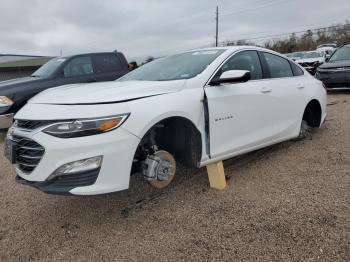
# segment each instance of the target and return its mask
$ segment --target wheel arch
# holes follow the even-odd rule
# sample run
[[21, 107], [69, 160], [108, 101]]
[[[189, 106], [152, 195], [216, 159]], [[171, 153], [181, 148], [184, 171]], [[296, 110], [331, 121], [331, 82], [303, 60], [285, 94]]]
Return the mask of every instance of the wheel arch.
[[140, 138], [140, 142], [135, 151], [135, 156], [144, 139], [148, 139], [148, 135], [151, 130], [156, 129], [156, 139], [159, 144], [160, 148], [167, 151], [175, 156], [175, 159], [189, 167], [198, 167], [202, 158], [203, 146], [203, 135], [200, 129], [191, 118], [184, 114], [168, 114], [159, 116], [148, 123], [137, 136]]
[[305, 120], [309, 126], [314, 127], [312, 128], [317, 128], [321, 126], [322, 116], [322, 108], [321, 104], [319, 100], [315, 98], [312, 98], [307, 104], [304, 110], [302, 120]]

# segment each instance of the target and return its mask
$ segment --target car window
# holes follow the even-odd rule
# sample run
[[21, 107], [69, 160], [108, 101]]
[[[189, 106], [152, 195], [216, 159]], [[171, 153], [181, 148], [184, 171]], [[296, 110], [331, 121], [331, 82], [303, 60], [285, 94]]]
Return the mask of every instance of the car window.
[[294, 76], [299, 76], [304, 75], [304, 71], [297, 65], [294, 63], [292, 62], [290, 63], [291, 65]]
[[204, 49], [202, 50], [193, 51], [172, 55], [164, 58], [160, 58], [139, 67], [137, 69], [130, 72], [121, 78], [116, 81], [165, 81], [189, 79], [194, 77], [201, 73], [218, 57], [227, 50], [225, 49]]
[[336, 51], [335, 52], [331, 57], [329, 61], [330, 63], [339, 61], [350, 60], [350, 47], [346, 46], [346, 47], [341, 48]]
[[292, 77], [293, 73], [290, 65], [288, 60], [276, 55], [264, 52], [264, 56], [266, 60], [270, 73], [270, 77], [273, 78]]
[[80, 76], [89, 75], [94, 73], [91, 58], [89, 57], [76, 57], [78, 58], [74, 58], [63, 68], [64, 76], [67, 77]]
[[263, 78], [262, 70], [259, 57], [256, 51], [242, 51], [237, 54], [233, 55], [229, 60], [228, 59], [219, 71], [217, 76], [215, 77], [219, 77], [223, 72], [231, 70], [245, 70], [250, 72], [251, 74], [251, 78], [252, 80], [261, 79]]
[[95, 63], [96, 67], [96, 73], [105, 73], [118, 71], [122, 69], [122, 67], [121, 63], [119, 59], [116, 55], [96, 55], [94, 58]]
[[60, 58], [56, 58], [52, 59], [46, 63], [33, 73], [32, 76], [43, 77], [49, 76], [53, 74], [60, 66], [66, 59], [67, 58], [58, 57]]

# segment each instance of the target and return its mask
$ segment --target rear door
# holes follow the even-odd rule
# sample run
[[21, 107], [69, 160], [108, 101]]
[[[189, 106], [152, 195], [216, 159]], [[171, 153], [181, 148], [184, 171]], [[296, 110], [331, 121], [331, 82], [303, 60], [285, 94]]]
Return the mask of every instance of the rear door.
[[253, 50], [246, 50], [235, 54], [224, 63], [214, 77], [219, 77], [224, 71], [231, 70], [246, 70], [251, 72], [251, 80], [247, 82], [243, 83], [222, 84], [218, 86], [213, 86], [209, 85], [205, 87], [205, 92], [207, 99], [209, 114], [210, 154], [212, 158], [223, 156], [248, 150], [273, 140], [276, 133], [274, 124], [276, 120], [274, 115], [278, 114], [279, 107], [279, 103], [271, 92], [271, 88], [268, 80], [264, 79], [264, 74], [260, 59], [257, 51]]
[[127, 64], [126, 62], [121, 60], [119, 57], [118, 53], [113, 53], [109, 54], [97, 54], [93, 56], [93, 59], [96, 70], [95, 74], [96, 78], [96, 81], [109, 81], [116, 80], [127, 72]]
[[275, 105], [279, 104], [274, 115], [274, 122], [277, 139], [281, 139], [288, 138], [294, 135], [297, 135], [300, 129], [301, 119], [303, 115], [304, 107], [307, 103], [307, 97], [305, 94], [305, 90], [306, 86], [304, 72], [297, 65], [278, 55], [266, 52], [261, 52], [263, 58], [269, 75], [269, 84], [271, 88], [271, 94], [273, 95], [274, 99], [280, 101]]

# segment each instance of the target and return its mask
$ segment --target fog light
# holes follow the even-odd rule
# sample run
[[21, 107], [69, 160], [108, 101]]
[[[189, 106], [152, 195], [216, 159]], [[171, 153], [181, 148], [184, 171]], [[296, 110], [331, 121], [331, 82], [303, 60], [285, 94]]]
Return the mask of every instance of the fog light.
[[68, 175], [72, 174], [85, 172], [98, 169], [101, 167], [103, 157], [101, 156], [96, 156], [98, 157], [94, 157], [77, 161], [69, 163], [66, 164], [60, 167], [53, 173], [49, 176], [48, 180], [49, 180], [55, 177], [64, 175]]

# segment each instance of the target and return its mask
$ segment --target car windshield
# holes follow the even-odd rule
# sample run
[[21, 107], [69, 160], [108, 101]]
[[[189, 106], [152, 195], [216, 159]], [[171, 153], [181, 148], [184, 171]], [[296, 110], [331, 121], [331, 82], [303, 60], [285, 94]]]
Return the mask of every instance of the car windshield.
[[297, 52], [290, 54], [290, 58], [298, 58], [299, 59], [303, 57], [303, 53], [301, 52]]
[[66, 59], [67, 58], [54, 58], [49, 61], [42, 66], [31, 75], [34, 77], [46, 77], [52, 75], [56, 70]]
[[329, 62], [335, 62], [345, 60], [350, 60], [350, 47], [344, 47], [339, 49], [331, 56]]
[[189, 79], [194, 77], [204, 71], [208, 65], [214, 61], [217, 57], [225, 51], [224, 49], [215, 49], [213, 50], [204, 50], [188, 52], [174, 55], [159, 59], [144, 65], [122, 77], [117, 81], [130, 81], [134, 80], [141, 81], [165, 81], [185, 79]]
[[310, 53], [305, 53], [303, 57], [305, 59], [311, 58], [315, 58], [322, 57], [322, 53], [316, 52], [308, 52]]

